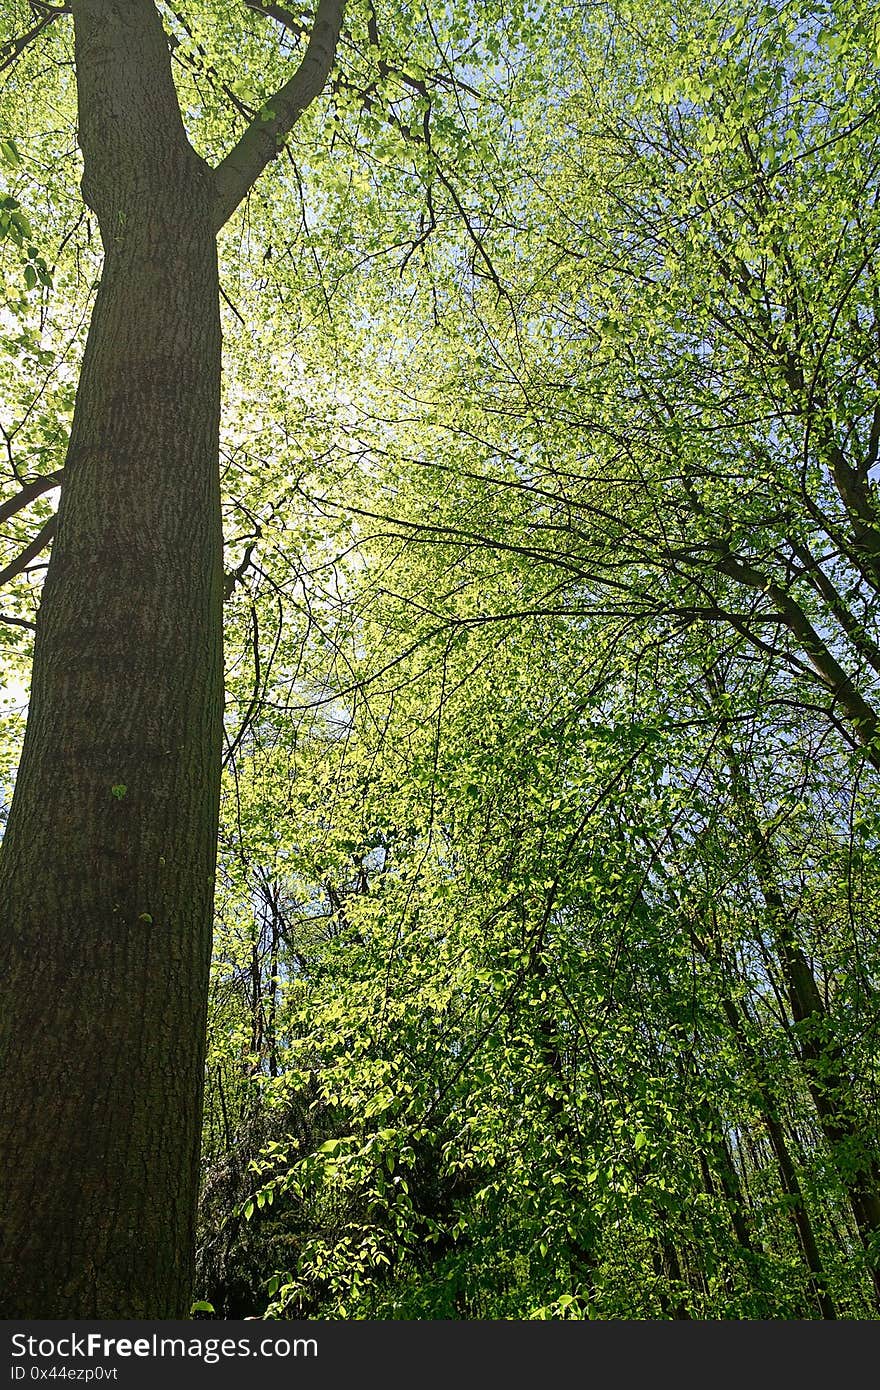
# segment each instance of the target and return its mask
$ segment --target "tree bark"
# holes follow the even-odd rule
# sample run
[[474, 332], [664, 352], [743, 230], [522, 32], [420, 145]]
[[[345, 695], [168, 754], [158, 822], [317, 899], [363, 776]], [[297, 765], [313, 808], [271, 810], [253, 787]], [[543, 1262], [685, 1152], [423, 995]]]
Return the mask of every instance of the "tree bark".
[[770, 838], [759, 822], [749, 782], [723, 723], [722, 738], [731, 778], [732, 797], [753, 850], [756, 875], [767, 908], [771, 934], [778, 957], [794, 1023], [798, 1058], [838, 1175], [848, 1199], [865, 1251], [866, 1262], [874, 1287], [874, 1295], [880, 1307], [880, 1175], [870, 1123], [855, 1093], [854, 1079], [810, 965], [794, 933], [791, 918], [779, 885], [778, 867]]
[[188, 1315], [197, 1188], [205, 1023], [218, 811], [222, 705], [222, 552], [218, 468], [220, 336], [211, 172], [188, 145], [172, 80], [167, 42], [153, 0], [73, 0], [84, 196], [99, 219], [106, 257], [80, 378], [54, 542], [37, 627], [31, 699], [25, 744], [0, 860], [0, 1222], [0, 1311], [8, 1317], [178, 1317]]
[[783, 1192], [789, 1200], [788, 1212], [795, 1226], [820, 1314], [823, 1320], [837, 1320], [837, 1311], [829, 1290], [817, 1243], [795, 1165], [790, 1155], [772, 1082], [764, 1059], [748, 1038], [740, 1006], [725, 993], [721, 1001], [725, 1016], [751, 1074], [761, 1105], [761, 1115], [778, 1165]]
[[302, 62], [215, 172], [195, 154], [185, 133], [171, 72], [169, 46], [154, 0], [68, 0], [74, 28], [84, 198], [98, 218], [106, 260], [88, 336], [62, 485], [56, 533], [38, 620], [28, 725], [0, 865], [0, 1316], [37, 1318], [174, 1318], [189, 1312], [196, 1207], [222, 740], [222, 544], [218, 462], [221, 355], [216, 235], [324, 84], [334, 60], [345, 0], [321, 0]]

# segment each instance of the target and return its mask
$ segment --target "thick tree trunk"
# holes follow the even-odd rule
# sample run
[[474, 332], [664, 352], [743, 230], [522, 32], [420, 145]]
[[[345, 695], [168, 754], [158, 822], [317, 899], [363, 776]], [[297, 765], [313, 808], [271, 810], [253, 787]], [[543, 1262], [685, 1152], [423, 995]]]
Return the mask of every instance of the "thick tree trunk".
[[79, 387], [52, 556], [38, 622], [31, 702], [23, 757], [0, 859], [0, 1225], [0, 1312], [7, 1317], [173, 1317], [187, 1315], [197, 1188], [205, 1023], [218, 807], [222, 700], [221, 624], [222, 562], [218, 470], [220, 331], [210, 172], [186, 140], [171, 77], [167, 43], [152, 0], [73, 0], [85, 197], [99, 217], [106, 258]]

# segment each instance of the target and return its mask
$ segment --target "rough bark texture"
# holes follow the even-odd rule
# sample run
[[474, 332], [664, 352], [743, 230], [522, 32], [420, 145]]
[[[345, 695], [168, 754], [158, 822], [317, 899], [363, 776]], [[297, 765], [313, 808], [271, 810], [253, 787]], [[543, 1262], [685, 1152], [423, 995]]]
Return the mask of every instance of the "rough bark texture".
[[222, 737], [222, 549], [218, 456], [221, 355], [215, 235], [327, 79], [338, 41], [345, 0], [319, 0], [313, 34], [300, 65], [277, 94], [270, 123], [264, 110], [215, 173], [194, 153], [185, 133], [172, 78], [168, 42], [153, 0], [68, 0], [75, 28], [80, 143], [84, 158], [83, 196], [98, 217], [106, 260], [89, 333], [63, 480], [56, 534], [37, 626], [31, 700], [24, 749], [0, 860], [0, 1317], [181, 1317], [188, 1313], [194, 1240]]
[[73, 0], [85, 198], [99, 218], [106, 259], [81, 376], [53, 549], [39, 619], [25, 748], [0, 859], [0, 1262], [0, 1313], [8, 1317], [174, 1317], [188, 1314], [199, 1148], [204, 1038], [218, 808], [222, 699], [221, 625], [222, 561], [218, 473], [220, 338], [211, 174], [186, 140], [171, 75], [167, 42], [152, 0]]

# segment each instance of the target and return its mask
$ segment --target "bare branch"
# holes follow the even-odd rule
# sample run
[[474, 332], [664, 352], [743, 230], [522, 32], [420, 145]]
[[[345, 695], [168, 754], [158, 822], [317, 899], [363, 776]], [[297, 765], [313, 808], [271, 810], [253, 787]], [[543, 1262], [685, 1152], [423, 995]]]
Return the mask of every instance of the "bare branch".
[[269, 162], [279, 154], [286, 138], [303, 112], [323, 89], [333, 65], [343, 17], [345, 0], [319, 0], [314, 23], [303, 59], [291, 78], [266, 103], [235, 146], [215, 169], [214, 227], [219, 231], [241, 202]]

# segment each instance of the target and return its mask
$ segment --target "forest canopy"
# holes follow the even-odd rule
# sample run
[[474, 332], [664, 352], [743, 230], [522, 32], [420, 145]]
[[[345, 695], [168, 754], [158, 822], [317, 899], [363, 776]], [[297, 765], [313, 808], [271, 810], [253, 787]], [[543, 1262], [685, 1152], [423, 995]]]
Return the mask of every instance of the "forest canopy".
[[[100, 769], [100, 845], [136, 810], [138, 825], [112, 846], [150, 843], [151, 874], [166, 866], [150, 827], [198, 784], [192, 768], [222, 763], [218, 821], [198, 831], [209, 864], [216, 842], [206, 1029], [185, 1076], [204, 1073], [204, 1106], [192, 1092], [189, 1152], [201, 1185], [194, 1274], [184, 1259], [174, 1293], [127, 1307], [97, 1273], [94, 1309], [107, 1316], [180, 1316], [181, 1288], [219, 1315], [334, 1319], [875, 1319], [880, 1308], [880, 22], [867, 0], [349, 0], [325, 79], [283, 129], [290, 72], [315, 52], [324, 7], [285, 8], [262, 0], [3, 0], [0, 38], [0, 790], [16, 798], [35, 634], [45, 653], [65, 629], [40, 609], [48, 556], [67, 537], [57, 592], [80, 562], [140, 651], [138, 670], [108, 645], [95, 738]], [[167, 551], [150, 550], [164, 516], [201, 507], [170, 435], [187, 408], [161, 391], [131, 406], [123, 382], [107, 395], [107, 416], [158, 422], [155, 471], [129, 494], [124, 446], [108, 446], [105, 481], [74, 482], [99, 454], [99, 427], [73, 422], [129, 317], [145, 323], [160, 284], [183, 308], [167, 339], [184, 400], [191, 358], [212, 335], [187, 305], [200, 201], [156, 136], [154, 184], [116, 157], [108, 127], [86, 126], [87, 21], [130, 7], [159, 19], [196, 188], [211, 169], [222, 345], [223, 738], [190, 763], [154, 805], [115, 739], [115, 701], [138, 684], [127, 720], [177, 709], [173, 688], [155, 696], [175, 612], [149, 621], [167, 571], [186, 583], [190, 532], [174, 531]], [[121, 930], [148, 934], [164, 985], [189, 967], [141, 871], [138, 894], [113, 889]], [[132, 266], [160, 267], [116, 334], [93, 348], [96, 321], [137, 278]], [[212, 647], [180, 603], [180, 639], [208, 670]], [[133, 973], [112, 1008], [137, 1013], [156, 981]], [[273, 148], [246, 189], [239, 167], [270, 130]], [[97, 693], [67, 696], [84, 740]], [[163, 356], [165, 307], [135, 377]], [[69, 791], [45, 843], [55, 844], [78, 813]], [[83, 919], [104, 912], [101, 887], [82, 878]], [[63, 974], [73, 948], [38, 937]], [[190, 898], [183, 869], [167, 901]]]

